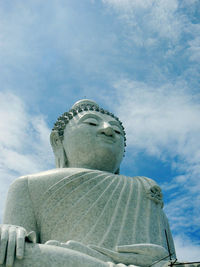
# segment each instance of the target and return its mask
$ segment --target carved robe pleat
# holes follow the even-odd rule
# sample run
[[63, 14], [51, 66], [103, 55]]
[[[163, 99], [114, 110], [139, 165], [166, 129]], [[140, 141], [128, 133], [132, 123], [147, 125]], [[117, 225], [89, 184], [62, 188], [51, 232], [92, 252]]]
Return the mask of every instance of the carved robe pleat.
[[110, 249], [114, 249], [116, 246], [127, 245], [142, 243], [151, 243], [161, 245], [167, 249], [167, 245], [165, 231], [166, 230], [168, 234], [171, 250], [174, 250], [173, 243], [167, 220], [162, 209], [163, 204], [161, 191], [157, 184], [151, 179], [144, 177], [128, 177], [121, 175], [116, 175], [105, 172], [90, 170], [77, 172], [76, 174], [65, 177], [51, 186], [42, 196], [38, 203], [40, 203], [39, 211], [36, 215], [38, 219], [38, 225], [40, 233], [41, 242], [44, 243], [49, 240], [58, 240], [65, 243], [69, 240], [75, 240], [87, 245], [92, 244]]

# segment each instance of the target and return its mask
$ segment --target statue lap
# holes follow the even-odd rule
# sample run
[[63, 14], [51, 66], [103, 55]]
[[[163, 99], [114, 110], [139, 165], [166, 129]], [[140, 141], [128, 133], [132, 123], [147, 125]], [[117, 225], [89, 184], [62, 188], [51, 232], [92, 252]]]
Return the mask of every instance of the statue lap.
[[[105, 262], [80, 252], [69, 249], [51, 245], [41, 244], [25, 243], [25, 251], [24, 258], [21, 260], [15, 259], [13, 267], [25, 267], [29, 266], [34, 267], [138, 267], [135, 265], [127, 265], [120, 263], [116, 264], [112, 262]], [[156, 267], [165, 267], [169, 266], [170, 262], [168, 261], [163, 261], [153, 265]], [[7, 267], [4, 263], [1, 267]]]
[[[13, 267], [25, 267], [29, 266], [34, 267], [78, 267], [110, 267], [109, 263], [104, 262], [82, 253], [65, 248], [54, 246], [42, 244], [38, 244], [26, 243], [25, 246], [25, 251], [24, 258], [21, 260], [15, 259]], [[0, 266], [6, 266], [5, 264]]]
[[[85, 246], [89, 244], [99, 245], [94, 240], [102, 238], [102, 246], [111, 249], [118, 245], [128, 244], [141, 243], [141, 235], [137, 235], [137, 231], [140, 226], [146, 225], [145, 229], [151, 229], [152, 223], [155, 229], [160, 228], [160, 218], [156, 216], [158, 223], [157, 227], [155, 224], [155, 215], [151, 219], [145, 220], [146, 209], [153, 209], [151, 213], [156, 215], [163, 216], [160, 199], [148, 194], [155, 185], [149, 179], [140, 177], [131, 178], [119, 175], [115, 175], [100, 171], [77, 169], [67, 169], [67, 175], [65, 170], [57, 170], [27, 178], [20, 179], [11, 187], [12, 197], [10, 200], [9, 211], [5, 223], [11, 223], [24, 226], [27, 230], [27, 226], [12, 220], [16, 219], [19, 212], [14, 204], [24, 192], [24, 196], [29, 196], [32, 198], [21, 201], [23, 205], [28, 205], [26, 211], [28, 215], [27, 219], [31, 218], [31, 222], [33, 221], [30, 207], [41, 207], [36, 214], [40, 228], [40, 242], [44, 244], [34, 244], [26, 243], [25, 250], [25, 258], [22, 260], [15, 260], [14, 266], [30, 267], [48, 266], [79, 267], [110, 267], [117, 266], [122, 267], [135, 265], [123, 264], [121, 260], [116, 264], [110, 261], [110, 258], [105, 260], [94, 256], [86, 252], [45, 244], [49, 240], [57, 240], [61, 242], [66, 242], [69, 240], [77, 240]], [[156, 237], [150, 232], [145, 232], [141, 230], [145, 241]], [[143, 206], [137, 217], [134, 216], [138, 203]], [[159, 246], [164, 244], [160, 243], [163, 239], [161, 235], [157, 241]], [[138, 225], [133, 227], [134, 217]], [[90, 216], [89, 211], [95, 214], [99, 216]], [[105, 224], [109, 217], [112, 223]], [[142, 219], [142, 223], [139, 223], [138, 218]], [[164, 266], [166, 262], [164, 262], [159, 266]], [[12, 198], [16, 193], [16, 199]], [[67, 220], [63, 224], [63, 218]], [[77, 215], [76, 209], [80, 212]], [[64, 217], [65, 213], [69, 216]], [[84, 239], [87, 235], [88, 240]], [[24, 218], [21, 215], [19, 219]], [[122, 210], [124, 214], [122, 217]]]

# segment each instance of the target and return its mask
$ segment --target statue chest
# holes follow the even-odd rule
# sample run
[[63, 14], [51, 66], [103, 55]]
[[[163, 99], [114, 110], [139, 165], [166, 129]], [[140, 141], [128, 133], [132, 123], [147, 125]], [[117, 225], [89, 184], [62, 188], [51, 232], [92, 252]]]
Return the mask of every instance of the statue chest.
[[69, 176], [64, 178], [49, 188], [41, 197], [39, 210], [37, 216], [41, 240], [42, 244], [48, 240], [57, 240], [63, 242], [70, 240], [75, 240], [87, 244], [93, 244], [109, 248], [113, 248], [117, 245], [140, 243], [154, 243], [158, 244], [162, 243], [164, 228], [162, 216], [161, 201], [158, 190], [152, 190], [153, 186], [148, 182], [147, 178], [137, 177], [132, 178], [119, 175], [115, 175], [104, 172], [96, 171], [88, 171]]

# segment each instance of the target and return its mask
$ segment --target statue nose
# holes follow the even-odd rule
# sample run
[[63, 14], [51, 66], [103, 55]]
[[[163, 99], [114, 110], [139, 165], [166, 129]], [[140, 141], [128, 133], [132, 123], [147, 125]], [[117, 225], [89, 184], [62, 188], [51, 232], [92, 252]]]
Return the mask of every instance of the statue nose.
[[113, 137], [114, 135], [114, 131], [112, 127], [107, 123], [104, 123], [103, 126], [100, 131], [101, 134], [105, 134], [104, 135]]

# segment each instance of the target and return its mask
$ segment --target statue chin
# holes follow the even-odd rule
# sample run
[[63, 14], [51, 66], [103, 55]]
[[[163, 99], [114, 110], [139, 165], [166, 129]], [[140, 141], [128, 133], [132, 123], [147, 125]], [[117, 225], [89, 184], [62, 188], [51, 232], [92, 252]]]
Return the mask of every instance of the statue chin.
[[71, 156], [72, 160], [70, 161], [71, 162], [67, 161], [68, 164], [67, 167], [72, 168], [84, 168], [88, 169], [104, 171], [114, 173], [118, 170], [122, 159], [122, 157], [115, 157], [117, 156], [111, 152], [113, 151], [108, 151], [104, 149], [102, 149], [97, 152], [91, 153], [84, 156], [81, 155], [81, 159], [79, 159], [79, 155], [72, 157]]

